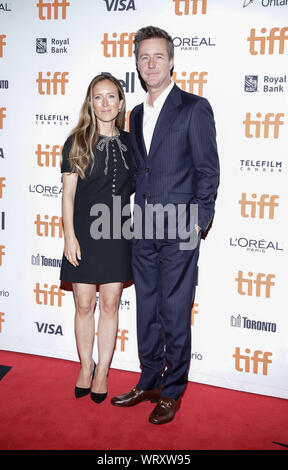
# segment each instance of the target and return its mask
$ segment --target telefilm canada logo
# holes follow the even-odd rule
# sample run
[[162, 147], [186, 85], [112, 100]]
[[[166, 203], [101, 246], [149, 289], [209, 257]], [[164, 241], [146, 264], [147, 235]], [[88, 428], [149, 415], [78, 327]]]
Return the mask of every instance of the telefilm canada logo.
[[279, 160], [271, 161], [273, 160], [262, 160], [249, 158], [239, 160], [240, 166], [240, 170], [244, 175], [249, 173], [254, 175], [252, 176], [259, 175], [264, 175], [268, 173], [271, 175], [274, 174], [278, 175], [282, 174], [284, 168], [283, 161]]
[[56, 126], [65, 126], [69, 125], [69, 115], [67, 114], [42, 114], [38, 113], [36, 114], [35, 115], [35, 124], [43, 126], [47, 125]]

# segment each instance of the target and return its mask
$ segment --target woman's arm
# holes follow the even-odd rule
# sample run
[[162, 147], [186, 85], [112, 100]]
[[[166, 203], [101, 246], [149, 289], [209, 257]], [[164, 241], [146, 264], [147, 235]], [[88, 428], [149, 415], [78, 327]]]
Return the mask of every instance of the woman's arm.
[[63, 173], [63, 177], [62, 181], [63, 186], [62, 203], [62, 216], [64, 232], [65, 243], [64, 244], [64, 254], [67, 259], [73, 266], [79, 266], [78, 260], [81, 260], [81, 255], [80, 246], [74, 232], [73, 215], [74, 217], [74, 203], [76, 188], [77, 186], [78, 174], [70, 173]]

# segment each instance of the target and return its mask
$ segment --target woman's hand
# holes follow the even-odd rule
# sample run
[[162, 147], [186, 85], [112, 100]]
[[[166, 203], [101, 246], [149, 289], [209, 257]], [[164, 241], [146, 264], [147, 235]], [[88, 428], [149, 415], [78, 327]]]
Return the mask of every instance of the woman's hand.
[[80, 262], [81, 258], [81, 252], [79, 243], [76, 237], [74, 236], [65, 240], [64, 250], [64, 254], [66, 258], [74, 267], [79, 266], [79, 264], [78, 259]]

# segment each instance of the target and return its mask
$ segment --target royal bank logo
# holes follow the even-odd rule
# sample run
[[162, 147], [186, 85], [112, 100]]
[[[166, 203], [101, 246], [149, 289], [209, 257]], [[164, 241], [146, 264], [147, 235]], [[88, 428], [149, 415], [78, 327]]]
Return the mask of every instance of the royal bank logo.
[[252, 159], [240, 159], [240, 168], [241, 172], [245, 173], [249, 173], [255, 175], [261, 175], [269, 173], [270, 175], [274, 174], [281, 175], [283, 168], [283, 161], [260, 160]]
[[274, 93], [283, 93], [287, 91], [287, 75], [275, 76], [264, 75], [262, 78], [257, 75], [246, 75], [244, 82], [244, 91], [248, 93], [252, 93], [260, 91], [267, 94]]
[[48, 44], [48, 38], [36, 38], [36, 53], [41, 54], [49, 53], [54, 54], [66, 54], [69, 52], [68, 48], [70, 45], [70, 40], [69, 38], [61, 39], [51, 38]]
[[259, 253], [264, 254], [268, 252], [278, 253], [276, 252], [283, 253], [284, 249], [280, 242], [275, 240], [255, 239], [247, 238], [242, 236], [240, 237], [230, 237], [229, 242], [229, 246], [231, 247], [240, 249], [242, 251], [246, 251], [250, 253]]
[[271, 333], [275, 333], [277, 329], [277, 327], [276, 323], [267, 322], [256, 320], [252, 320], [250, 319], [246, 316], [242, 316], [239, 314], [237, 315], [231, 315], [230, 320], [230, 325], [231, 327], [242, 328], [251, 330], [267, 332]]
[[249, 92], [249, 93], [258, 91], [258, 76], [256, 75], [246, 75], [245, 78], [244, 88], [245, 92]]
[[106, 9], [108, 12], [115, 11], [127, 11], [131, 10], [135, 11], [136, 9], [135, 4], [135, 0], [104, 0], [106, 8]]

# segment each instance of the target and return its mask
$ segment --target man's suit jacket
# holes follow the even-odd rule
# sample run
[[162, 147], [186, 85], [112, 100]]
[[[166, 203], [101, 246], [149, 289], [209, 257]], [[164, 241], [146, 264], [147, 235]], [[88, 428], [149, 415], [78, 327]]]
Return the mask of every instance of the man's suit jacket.
[[169, 203], [180, 204], [198, 204], [198, 224], [202, 230], [206, 230], [214, 214], [215, 197], [219, 181], [219, 163], [217, 150], [215, 125], [212, 108], [206, 99], [183, 91], [178, 87], [174, 85], [162, 108], [155, 127], [148, 155], [147, 154], [143, 134], [143, 104], [136, 106], [132, 111], [130, 117], [130, 131], [135, 181], [136, 186], [135, 197], [135, 202], [141, 206], [146, 203], [153, 204], [159, 203], [164, 206]]

